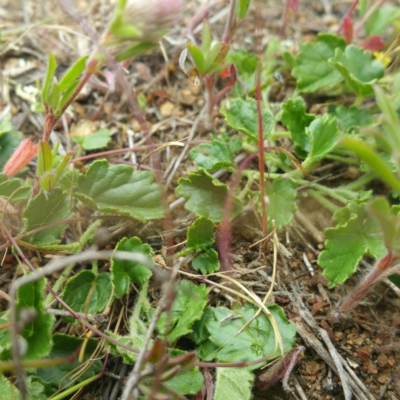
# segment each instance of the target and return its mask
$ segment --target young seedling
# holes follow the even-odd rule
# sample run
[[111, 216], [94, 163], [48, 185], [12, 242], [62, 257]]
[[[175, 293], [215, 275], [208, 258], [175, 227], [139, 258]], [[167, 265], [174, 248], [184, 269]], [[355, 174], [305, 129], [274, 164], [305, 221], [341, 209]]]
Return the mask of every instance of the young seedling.
[[[222, 41], [212, 44], [212, 36], [209, 24], [205, 20], [203, 31], [201, 48], [197, 46], [190, 41], [187, 44], [187, 48], [192, 58], [196, 68], [198, 76], [204, 81], [206, 93], [207, 124], [211, 126], [214, 107], [217, 101], [228, 91], [233, 87], [236, 82], [237, 77], [234, 65], [224, 66], [224, 61], [230, 49], [230, 42], [239, 23], [246, 15], [250, 5], [251, 0], [231, 0], [228, 17], [225, 30]], [[219, 93], [214, 94], [214, 87], [219, 73], [222, 78], [228, 78], [226, 85]]]

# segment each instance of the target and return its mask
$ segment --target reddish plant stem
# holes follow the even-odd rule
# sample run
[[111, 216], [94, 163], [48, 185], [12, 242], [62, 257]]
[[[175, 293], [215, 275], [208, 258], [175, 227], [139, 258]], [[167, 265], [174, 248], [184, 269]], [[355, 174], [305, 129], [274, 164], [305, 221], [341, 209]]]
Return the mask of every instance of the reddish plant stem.
[[223, 41], [225, 44], [229, 44], [235, 32], [237, 26], [237, 22], [235, 18], [236, 4], [236, 0], [231, 0], [230, 3], [229, 13], [223, 36]]
[[[256, 21], [257, 27], [257, 34], [256, 38], [257, 42], [257, 48], [258, 58], [256, 80], [256, 96], [257, 106], [258, 128], [259, 169], [260, 175], [260, 193], [262, 212], [262, 229], [264, 237], [266, 237], [268, 233], [267, 214], [265, 196], [265, 169], [263, 135], [263, 125], [262, 106], [261, 83], [262, 55], [262, 44], [261, 23], [260, 16], [261, 12], [259, 3], [257, 3]], [[267, 245], [267, 240], [264, 245]]]
[[390, 266], [399, 261], [400, 257], [389, 253], [379, 260], [373, 268], [362, 280], [359, 284], [344, 300], [340, 305], [338, 309], [338, 313], [347, 313], [356, 307], [358, 304], [376, 284], [386, 276], [385, 272], [390, 268]]
[[[258, 152], [248, 155], [242, 162], [231, 180], [230, 185], [229, 183], [230, 190], [225, 201], [222, 221], [219, 228], [218, 238], [218, 245], [221, 267], [221, 271], [228, 271], [232, 270], [229, 255], [231, 247], [231, 241], [230, 216], [232, 212], [234, 201], [234, 192], [239, 183], [240, 177], [243, 171], [247, 166], [259, 154]], [[280, 151], [287, 155], [290, 153], [280, 147], [270, 146], [268, 147], [262, 148], [262, 151]], [[293, 155], [291, 158], [295, 165], [301, 169], [301, 165]], [[303, 174], [307, 171], [302, 170]]]

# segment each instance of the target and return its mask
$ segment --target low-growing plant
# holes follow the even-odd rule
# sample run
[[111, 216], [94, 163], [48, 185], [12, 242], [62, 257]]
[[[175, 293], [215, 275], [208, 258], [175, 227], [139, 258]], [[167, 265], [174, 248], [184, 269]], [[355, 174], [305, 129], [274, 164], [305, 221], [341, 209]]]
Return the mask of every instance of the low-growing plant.
[[[380, 8], [358, 6], [361, 20], [353, 36], [351, 16], [357, 6], [356, 0], [339, 26], [345, 37], [330, 33], [318, 33], [316, 41], [302, 44], [297, 54], [289, 53], [282, 43], [273, 42], [274, 62], [270, 48], [256, 56], [244, 51], [229, 51], [233, 35], [250, 8], [250, 0], [231, 0], [223, 39], [213, 43], [210, 24], [204, 21], [200, 47], [189, 41], [186, 47], [195, 65], [197, 78], [205, 83], [210, 141], [191, 145], [190, 157], [196, 168], [177, 181], [176, 191], [192, 218], [187, 230], [186, 246], [173, 256], [169, 246], [162, 261], [140, 234], [119, 239], [113, 250], [84, 250], [95, 243], [103, 224], [116, 216], [145, 224], [164, 219], [169, 223], [171, 217], [166, 198], [167, 189], [157, 173], [99, 159], [78, 168], [72, 151], [60, 156], [58, 145], [49, 145], [50, 134], [91, 76], [107, 65], [114, 73], [145, 133], [148, 127], [117, 63], [153, 49], [183, 7], [183, 2], [174, 0], [118, 1], [107, 29], [95, 43], [93, 53], [76, 61], [60, 80], [56, 80], [57, 61], [51, 53], [40, 91], [39, 107], [45, 112], [43, 137], [37, 144], [15, 131], [8, 115], [0, 124], [0, 166], [0, 210], [2, 214], [2, 250], [10, 248], [31, 271], [14, 281], [9, 294], [10, 310], [0, 315], [1, 325], [10, 328], [0, 330], [0, 372], [15, 371], [22, 399], [64, 398], [104, 376], [106, 365], [98, 361], [106, 354], [116, 355], [132, 367], [120, 398], [177, 398], [211, 396], [213, 383], [207, 368], [216, 368], [214, 399], [250, 399], [255, 375], [254, 370], [282, 356], [275, 368], [259, 377], [258, 386], [265, 389], [284, 376], [284, 388], [288, 390], [287, 379], [304, 348], [294, 349], [295, 325], [287, 319], [281, 307], [269, 303], [277, 271], [279, 244], [277, 232], [291, 223], [297, 209], [296, 200], [301, 189], [332, 212], [336, 226], [325, 230], [326, 244], [317, 261], [332, 287], [343, 282], [356, 272], [359, 261], [367, 254], [379, 260], [354, 291], [338, 305], [336, 316], [351, 311], [378, 281], [398, 271], [400, 256], [400, 209], [398, 203], [400, 180], [397, 166], [400, 156], [398, 80], [386, 73], [393, 54], [372, 55], [371, 42], [376, 44], [394, 18]], [[255, 216], [264, 241], [272, 237], [273, 266], [272, 283], [263, 300], [235, 278], [231, 258], [232, 220], [250, 210]], [[77, 136], [72, 139], [79, 145], [79, 161], [121, 153], [145, 150], [152, 154], [174, 144], [120, 149], [80, 157], [82, 152], [104, 148], [110, 140], [110, 130], [101, 129], [89, 137]], [[359, 167], [363, 174], [351, 183], [328, 187], [312, 174], [327, 159]], [[130, 295], [133, 284], [138, 291], [127, 330], [105, 328], [99, 315], [107, 316], [118, 300]], [[296, 82], [296, 90], [274, 113], [266, 97], [277, 72], [290, 72]], [[36, 268], [26, 255], [27, 249], [65, 254], [65, 258], [55, 258], [44, 267]], [[324, 95], [331, 106], [322, 114], [308, 110], [301, 93]], [[239, 299], [232, 307], [209, 305], [209, 290], [213, 287]], [[82, 337], [52, 332], [58, 310], [64, 321], [76, 326]], [[64, 242], [67, 227], [81, 221], [91, 221], [75, 242]], [[367, 185], [378, 176], [392, 191], [390, 199], [376, 196]], [[224, 120], [223, 129], [214, 128], [212, 116], [218, 103], [231, 89], [232, 95], [224, 101], [219, 110]], [[20, 396], [13, 382], [1, 376], [0, 391], [11, 398]], [[149, 300], [151, 284], [162, 282], [161, 295], [156, 307]], [[36, 171], [32, 178], [22, 179], [22, 173], [37, 154]], [[370, 40], [370, 47], [356, 39], [363, 25]], [[298, 10], [298, 1], [285, 1], [286, 12]], [[354, 104], [336, 105], [338, 96], [345, 94]], [[226, 79], [224, 88], [215, 94], [215, 85], [219, 76]], [[108, 270], [99, 273], [98, 260], [110, 260]], [[74, 264], [87, 262], [90, 266], [73, 275]], [[365, 98], [375, 101], [371, 109], [363, 108]], [[282, 141], [288, 139], [294, 145], [289, 149]], [[56, 301], [61, 310], [49, 307]], [[76, 368], [80, 368], [79, 375], [71, 375]], [[258, 157], [257, 167], [251, 162]], [[57, 280], [51, 284], [50, 274]], [[179, 62], [184, 64], [185, 52]]]

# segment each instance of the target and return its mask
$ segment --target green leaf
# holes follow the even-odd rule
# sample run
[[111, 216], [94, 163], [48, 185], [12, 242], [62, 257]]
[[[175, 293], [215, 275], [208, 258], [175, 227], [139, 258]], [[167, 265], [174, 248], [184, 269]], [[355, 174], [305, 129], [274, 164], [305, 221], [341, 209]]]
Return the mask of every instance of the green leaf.
[[[214, 309], [213, 317], [206, 322], [206, 327], [210, 334], [209, 339], [219, 349], [208, 356], [215, 358], [221, 362], [228, 362], [251, 361], [267, 356], [271, 359], [280, 356], [279, 346], [276, 347], [276, 337], [271, 323], [267, 317], [262, 313], [256, 318], [239, 334], [237, 334], [248, 320], [258, 311], [253, 305], [247, 303], [243, 306], [237, 306], [233, 310], [223, 307], [218, 307]], [[293, 347], [296, 332], [295, 325], [288, 322], [281, 308], [275, 305], [267, 307], [276, 320], [283, 342], [285, 351], [289, 350]], [[254, 365], [247, 367], [252, 370], [260, 367], [260, 365]]]
[[29, 399], [32, 400], [46, 400], [50, 397], [46, 394], [47, 389], [47, 385], [43, 383], [41, 379], [33, 375], [34, 376], [29, 376], [27, 379], [27, 387], [29, 395]]
[[[47, 194], [41, 192], [34, 198], [30, 200], [22, 215], [25, 223], [24, 232], [28, 232], [32, 230], [37, 229], [49, 224], [71, 218], [74, 214], [70, 211], [71, 203], [70, 198], [63, 190], [56, 188], [55, 190]], [[60, 224], [32, 234], [24, 239], [26, 241], [38, 247], [49, 244], [58, 243], [63, 232], [67, 226], [66, 224]]]
[[233, 154], [229, 145], [228, 144], [217, 139], [214, 139], [211, 144], [209, 143], [203, 143], [197, 146], [190, 151], [190, 156], [196, 163], [199, 168], [203, 168], [209, 171], [215, 171], [221, 169], [231, 169], [234, 163], [234, 159]]
[[[223, 114], [228, 125], [232, 127], [232, 128], [241, 132], [248, 136], [251, 140], [258, 142], [258, 121], [257, 104], [256, 100], [252, 98], [248, 98], [244, 100], [240, 98], [235, 98], [231, 100], [221, 108], [221, 114]], [[268, 110], [262, 107], [263, 129], [263, 138], [266, 139], [273, 128], [274, 123], [273, 114]]]
[[140, 42], [134, 44], [125, 50], [118, 53], [117, 58], [116, 56], [116, 61], [120, 62], [126, 59], [134, 57], [140, 55], [157, 46], [157, 43], [153, 42]]
[[[130, 284], [133, 283], [141, 285], [149, 280], [152, 275], [152, 273], [147, 266], [137, 263], [129, 261], [112, 259], [111, 264], [112, 283], [114, 287], [116, 297], [119, 298], [128, 293]], [[140, 253], [149, 257], [150, 260], [153, 255], [153, 252], [150, 246], [142, 243], [140, 239], [136, 237], [120, 239], [115, 248], [116, 251], [126, 251], [134, 253]]]
[[23, 137], [22, 133], [18, 131], [13, 128], [12, 130], [0, 136], [0, 169], [4, 169], [3, 168], [20, 143], [22, 141]]
[[[211, 43], [212, 38], [209, 24], [207, 20], [204, 21], [204, 22], [202, 38], [202, 52], [204, 55], [209, 53], [210, 49]], [[204, 62], [204, 58], [203, 56], [203, 60]]]
[[[193, 323], [201, 318], [204, 309], [207, 303], [207, 287], [203, 284], [197, 286], [185, 280], [184, 280], [179, 283], [177, 290], [176, 297], [173, 303], [171, 313], [171, 318], [169, 318], [167, 312], [162, 313], [157, 323], [157, 329], [161, 335], [168, 335], [167, 339], [169, 343], [172, 343], [182, 336], [186, 335], [191, 332]], [[171, 325], [167, 325], [169, 322]]]
[[88, 58], [88, 56], [84, 56], [76, 61], [68, 71], [64, 74], [63, 78], [59, 81], [59, 86], [61, 93], [68, 89], [71, 85], [73, 85], [75, 80], [78, 79], [84, 70], [86, 66], [86, 62]]
[[308, 156], [303, 165], [306, 170], [308, 170], [317, 163], [336, 146], [340, 133], [336, 118], [330, 115], [325, 114], [321, 119], [321, 117], [317, 118], [306, 128], [306, 132], [309, 136], [310, 140], [310, 151]]
[[310, 141], [309, 137], [306, 133], [306, 129], [316, 117], [312, 114], [307, 114], [304, 99], [298, 96], [299, 97], [292, 98], [282, 105], [282, 111], [281, 121], [286, 126], [289, 131], [291, 139], [300, 151], [304, 153], [308, 153], [310, 149]]
[[269, 230], [273, 229], [272, 220], [275, 220], [276, 229], [279, 230], [289, 224], [291, 221], [297, 208], [295, 201], [297, 194], [297, 185], [291, 180], [279, 179], [279, 178], [267, 186], [267, 192], [268, 200], [266, 206], [267, 210]]
[[383, 197], [377, 197], [370, 201], [368, 205], [368, 209], [380, 226], [383, 236], [385, 246], [389, 252], [397, 256], [400, 256], [400, 214], [394, 206], [390, 211], [390, 207], [387, 199]]
[[[194, 367], [186, 371], [185, 371], [176, 375], [164, 383], [165, 386], [183, 395], [194, 395], [201, 391], [204, 383], [204, 378], [198, 367]], [[174, 349], [169, 352], [173, 353], [173, 357], [177, 357], [181, 355], [185, 354], [185, 352], [177, 349]]]
[[48, 103], [48, 96], [51, 83], [53, 79], [54, 74], [57, 67], [57, 63], [55, 58], [53, 54], [51, 53], [50, 52], [49, 56], [47, 69], [45, 78], [43, 82], [42, 97], [42, 99], [44, 103]]
[[55, 320], [55, 316], [45, 312], [44, 301], [44, 296], [46, 281], [43, 277], [42, 279], [25, 285], [19, 288], [17, 295], [17, 309], [19, 313], [23, 309], [34, 309], [37, 315], [33, 321], [25, 326], [21, 336], [26, 340], [28, 346], [27, 352], [23, 358], [29, 360], [35, 359], [39, 359], [48, 355], [50, 352], [52, 345], [52, 336], [51, 334]]
[[249, 400], [252, 398], [252, 388], [255, 376], [252, 372], [245, 368], [217, 368], [217, 374], [215, 386], [214, 400], [228, 400], [232, 399]]
[[340, 127], [344, 132], [348, 133], [353, 131], [357, 129], [362, 126], [366, 126], [371, 124], [373, 120], [370, 111], [363, 109], [361, 109], [353, 105], [348, 108], [341, 105], [336, 107], [335, 107], [333, 111], [331, 109], [329, 112], [335, 115], [338, 121]]
[[189, 41], [187, 44], [187, 48], [193, 59], [193, 61], [200, 75], [204, 75], [206, 71], [205, 68], [205, 59], [202, 50]]
[[108, 273], [95, 274], [94, 272], [87, 270], [83, 270], [69, 280], [63, 291], [62, 298], [74, 311], [92, 314], [100, 313], [104, 310], [110, 300], [112, 294], [111, 275]]
[[303, 45], [300, 52], [296, 58], [297, 66], [292, 70], [292, 74], [297, 80], [298, 89], [303, 92], [313, 92], [319, 89], [327, 87], [331, 87], [341, 82], [343, 79], [341, 75], [332, 64], [327, 61], [334, 56], [335, 49], [339, 49], [344, 50], [346, 46], [346, 40], [337, 36], [323, 33], [317, 35], [317, 42], [310, 42]]
[[205, 70], [204, 74], [209, 74], [215, 71], [219, 67], [221, 66], [223, 62], [229, 51], [230, 46], [222, 42], [218, 42], [213, 45], [206, 58], [204, 64], [204, 70]]
[[146, 171], [133, 171], [132, 167], [125, 165], [114, 165], [110, 166], [106, 160], [100, 160], [92, 163], [85, 175], [80, 174], [78, 181], [78, 186], [77, 190], [74, 194], [80, 201], [90, 208], [99, 210], [105, 213], [114, 213], [122, 215], [129, 215], [133, 218], [143, 221], [161, 218], [165, 215], [162, 205], [162, 190], [160, 186], [154, 183], [154, 174]]
[[84, 150], [89, 151], [103, 148], [107, 146], [111, 139], [110, 135], [111, 131], [108, 129], [101, 129], [96, 131], [89, 135], [81, 136], [76, 136], [72, 137], [73, 141], [81, 145]]
[[[198, 170], [190, 173], [188, 179], [182, 178], [178, 179], [178, 186], [176, 190], [179, 195], [182, 196], [188, 200], [185, 204], [185, 208], [190, 211], [199, 216], [211, 218], [214, 222], [219, 222], [222, 220], [227, 196], [230, 195], [229, 190], [227, 185], [222, 183], [203, 170]], [[232, 208], [232, 212], [229, 218], [233, 218], [241, 212], [241, 207], [238, 201], [234, 199], [234, 204]]]
[[[106, 331], [107, 335], [121, 343], [131, 347], [134, 349], [141, 349], [144, 344], [144, 334], [131, 335], [133, 334], [131, 332], [129, 336], [122, 336], [110, 331]], [[137, 357], [137, 353], [132, 352], [120, 346], [118, 346], [111, 342], [107, 342], [110, 347], [111, 354], [122, 357], [125, 364], [132, 364], [136, 361]], [[152, 343], [152, 339], [149, 344], [149, 348], [151, 348], [153, 341]]]
[[1, 121], [0, 122], [0, 137], [9, 132], [13, 130], [14, 128], [12, 124], [11, 119], [12, 118], [11, 114], [7, 114], [3, 116]]
[[48, 106], [53, 109], [56, 109], [59, 103], [61, 94], [60, 89], [58, 83], [54, 82], [52, 82], [50, 86], [49, 92], [48, 96], [47, 101]]
[[192, 260], [192, 266], [194, 270], [199, 271], [204, 275], [213, 273], [220, 269], [220, 265], [219, 261], [218, 254], [214, 249], [207, 249], [203, 251]]
[[[60, 365], [40, 368], [36, 370], [35, 375], [41, 379], [45, 383], [49, 385], [53, 388], [53, 393], [64, 387], [72, 383], [76, 384], [92, 377], [101, 371], [102, 367], [102, 362], [98, 360], [94, 361], [90, 364], [90, 368], [84, 368], [75, 376], [74, 372], [76, 372], [82, 365], [77, 359]], [[53, 334], [53, 347], [49, 356], [49, 358], [56, 358], [71, 357], [78, 348], [81, 347], [85, 340], [77, 337], [59, 333]], [[98, 341], [94, 339], [89, 339], [86, 343], [84, 358], [84, 362], [92, 358], [98, 344]]]
[[354, 45], [348, 45], [344, 52], [340, 49], [336, 49], [335, 54], [329, 61], [333, 64], [343, 77], [354, 92], [359, 96], [367, 96], [373, 94], [373, 90], [371, 85], [383, 76], [384, 72], [383, 64], [379, 61], [372, 59], [371, 53], [360, 48]]
[[247, 13], [251, 2], [251, 0], [239, 0], [237, 3], [236, 10], [236, 14], [239, 19], [243, 19]]
[[18, 389], [6, 378], [1, 373], [0, 378], [0, 398], [3, 400], [19, 400], [21, 399], [21, 395]]
[[400, 182], [398, 178], [394, 175], [388, 163], [379, 155], [372, 150], [370, 146], [358, 140], [348, 137], [346, 137], [341, 140], [341, 144], [345, 147], [350, 149], [354, 151], [358, 157], [359, 157], [386, 183], [390, 186], [398, 193], [400, 193]]
[[193, 249], [194, 251], [201, 250], [211, 247], [214, 243], [213, 233], [214, 229], [214, 225], [212, 221], [207, 218], [202, 217], [197, 219], [196, 219], [188, 229], [187, 240], [186, 246]]
[[365, 205], [352, 201], [348, 205], [337, 212], [334, 216], [337, 223], [336, 227], [325, 229], [325, 235], [326, 239], [325, 250], [320, 253], [318, 260], [318, 265], [324, 270], [323, 274], [330, 279], [329, 287], [333, 287], [338, 284], [342, 283], [354, 273], [361, 258], [366, 254], [379, 258], [383, 256], [386, 252], [384, 245], [380, 226], [376, 221], [368, 217]]
[[391, 5], [380, 5], [377, 9], [367, 20], [365, 24], [366, 33], [366, 37], [378, 35], [383, 35], [386, 31], [389, 25], [399, 16], [400, 10], [399, 8]]
[[186, 336], [193, 341], [198, 346], [208, 341], [210, 335], [206, 327], [206, 324], [208, 320], [213, 318], [214, 316], [213, 312], [213, 308], [207, 306], [204, 311], [200, 320], [194, 322], [191, 333]]
[[0, 196], [7, 198], [11, 196], [16, 190], [22, 187], [22, 181], [19, 179], [14, 178], [10, 179], [5, 174], [0, 172]]
[[251, 76], [255, 73], [257, 68], [258, 60], [257, 56], [242, 49], [242, 50], [237, 51], [229, 53], [226, 59], [226, 63], [229, 64], [233, 63], [235, 66], [239, 75], [247, 76]]
[[39, 141], [38, 152], [37, 173], [39, 177], [43, 177], [43, 175], [47, 172], [52, 169], [52, 152], [50, 147], [48, 143], [43, 141]]
[[62, 95], [57, 108], [55, 112], [56, 115], [61, 115], [61, 111], [64, 106], [71, 97], [73, 93], [78, 86], [79, 85], [79, 81], [77, 81], [71, 85]]

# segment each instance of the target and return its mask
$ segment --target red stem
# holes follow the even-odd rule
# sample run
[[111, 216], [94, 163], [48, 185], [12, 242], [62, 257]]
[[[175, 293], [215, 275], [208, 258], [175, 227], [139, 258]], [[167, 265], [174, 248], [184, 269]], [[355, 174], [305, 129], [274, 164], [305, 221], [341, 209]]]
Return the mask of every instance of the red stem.
[[378, 261], [370, 272], [366, 275], [355, 289], [347, 296], [339, 307], [337, 311], [340, 313], [346, 313], [350, 311], [355, 308], [358, 304], [378, 282], [384, 278], [387, 275], [383, 273], [395, 262], [400, 258], [389, 253], [382, 258]]
[[266, 204], [265, 199], [265, 171], [263, 135], [263, 124], [262, 107], [261, 84], [262, 55], [262, 47], [261, 22], [260, 18], [261, 12], [259, 3], [257, 3], [257, 10], [256, 14], [257, 18], [256, 25], [257, 23], [257, 45], [258, 59], [256, 79], [256, 97], [257, 105], [258, 127], [258, 138], [259, 160], [260, 184], [260, 192], [262, 211], [262, 229], [264, 237], [266, 237], [268, 233]]

